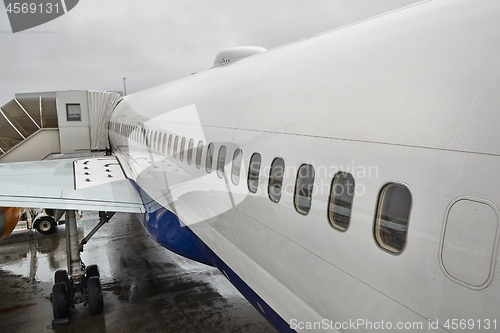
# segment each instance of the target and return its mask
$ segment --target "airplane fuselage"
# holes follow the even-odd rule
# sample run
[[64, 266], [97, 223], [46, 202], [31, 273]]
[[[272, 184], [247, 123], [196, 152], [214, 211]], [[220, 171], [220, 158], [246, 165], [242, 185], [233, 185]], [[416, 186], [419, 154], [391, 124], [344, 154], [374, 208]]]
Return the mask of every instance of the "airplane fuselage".
[[[422, 331], [457, 331], [450, 319], [464, 320], [474, 330], [500, 324], [499, 312], [500, 286], [498, 254], [499, 225], [500, 147], [497, 127], [500, 122], [500, 5], [497, 1], [430, 1], [412, 7], [221, 66], [125, 97], [111, 116], [109, 128], [111, 144], [127, 176], [136, 184], [147, 210], [141, 221], [153, 238], [172, 251], [219, 268], [250, 302], [280, 330], [306, 330], [308, 323], [321, 323], [333, 330], [347, 331], [353, 327], [329, 326], [325, 322], [341, 323], [362, 320], [366, 323], [411, 323]], [[391, 189], [408, 198], [401, 220], [382, 217]], [[347, 206], [338, 207], [331, 185], [347, 174], [353, 180]], [[313, 186], [298, 194], [297, 178], [302, 166], [314, 171]], [[284, 161], [284, 173], [279, 187], [269, 183], [276, 181], [275, 167]], [[249, 180], [255, 157], [260, 154], [260, 165], [256, 179]], [[337, 213], [347, 218], [347, 225], [334, 221]], [[370, 326], [357, 326], [360, 331], [370, 331]], [[410, 331], [406, 326], [394, 331]]]

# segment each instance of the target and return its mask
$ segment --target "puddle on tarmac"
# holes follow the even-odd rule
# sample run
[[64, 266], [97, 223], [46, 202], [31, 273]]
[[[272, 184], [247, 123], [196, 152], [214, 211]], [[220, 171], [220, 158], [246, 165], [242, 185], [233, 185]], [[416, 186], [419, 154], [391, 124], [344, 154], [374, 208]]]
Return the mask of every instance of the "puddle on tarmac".
[[16, 274], [33, 281], [44, 281], [49, 282], [53, 280], [53, 271], [66, 268], [65, 243], [65, 239], [64, 226], [57, 229], [62, 229], [51, 235], [43, 235], [39, 234], [35, 231], [24, 231], [13, 234], [0, 244], [0, 269]]

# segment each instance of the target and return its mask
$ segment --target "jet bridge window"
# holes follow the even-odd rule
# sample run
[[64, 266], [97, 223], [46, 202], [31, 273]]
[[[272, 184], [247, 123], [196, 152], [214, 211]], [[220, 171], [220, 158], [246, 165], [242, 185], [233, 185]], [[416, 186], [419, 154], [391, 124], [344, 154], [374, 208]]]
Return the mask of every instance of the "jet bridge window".
[[315, 171], [313, 166], [309, 164], [303, 164], [298, 170], [296, 182], [295, 186], [294, 205], [297, 212], [303, 215], [307, 215], [311, 208], [312, 198], [313, 184], [314, 186]]
[[222, 178], [224, 175], [224, 169], [226, 157], [226, 147], [223, 145], [222, 145], [219, 150], [218, 158], [217, 163], [217, 174], [219, 178]]
[[336, 174], [332, 181], [328, 212], [329, 223], [335, 228], [341, 231], [346, 231], [349, 225], [354, 194], [355, 186], [355, 181], [352, 175], [346, 172], [341, 172]]
[[406, 243], [409, 218], [412, 202], [412, 196], [408, 188], [402, 184], [390, 183], [383, 187], [379, 195], [378, 205], [375, 223], [375, 237], [379, 246], [390, 253], [397, 254], [401, 252], [404, 248]]
[[272, 163], [269, 176], [268, 193], [270, 200], [275, 203], [278, 203], [280, 200], [282, 192], [282, 185], [284, 176], [285, 166], [284, 160], [281, 158], [275, 158]]
[[66, 104], [67, 116], [67, 121], [81, 121], [81, 109], [80, 104]]
[[187, 161], [188, 165], [191, 165], [192, 161], [193, 153], [194, 140], [192, 139], [190, 139], [188, 146], [187, 157]]
[[196, 166], [199, 170], [201, 167], [202, 158], [203, 146], [203, 141], [199, 141], [197, 148], [196, 157]]
[[232, 167], [231, 175], [231, 179], [234, 185], [238, 185], [240, 178], [240, 172], [242, 160], [242, 150], [240, 149], [236, 149], [233, 156]]
[[180, 161], [183, 161], [184, 160], [185, 150], [185, 145], [186, 139], [184, 136], [181, 141], [180, 148]]
[[214, 144], [212, 143], [211, 142], [208, 146], [206, 160], [206, 165], [205, 165], [207, 173], [211, 173], [212, 169], [213, 162], [214, 148]]

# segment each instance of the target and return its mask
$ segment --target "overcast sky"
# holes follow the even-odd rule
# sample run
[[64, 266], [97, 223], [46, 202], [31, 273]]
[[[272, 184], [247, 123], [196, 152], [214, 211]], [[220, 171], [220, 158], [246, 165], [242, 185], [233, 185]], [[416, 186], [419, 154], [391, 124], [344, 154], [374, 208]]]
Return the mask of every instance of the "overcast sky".
[[265, 0], [240, 1], [218, 0], [213, 1], [201, 0], [143, 0], [139, 1], [121, 0], [81, 0], [75, 8], [66, 14], [50, 22], [23, 32], [12, 34], [5, 7], [0, 7], [0, 106], [12, 99], [15, 93], [64, 90], [96, 89], [101, 90], [123, 90], [123, 78], [127, 77], [127, 92], [131, 93], [185, 76], [192, 72], [205, 70], [212, 66], [216, 53], [226, 47], [249, 45], [261, 46], [270, 49], [418, 2], [419, 0]]

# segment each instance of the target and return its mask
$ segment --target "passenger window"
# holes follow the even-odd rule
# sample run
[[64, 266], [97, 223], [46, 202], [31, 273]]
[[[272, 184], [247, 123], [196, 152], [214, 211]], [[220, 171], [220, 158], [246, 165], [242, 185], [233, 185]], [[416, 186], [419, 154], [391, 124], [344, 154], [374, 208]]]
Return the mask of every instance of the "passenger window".
[[182, 161], [184, 160], [185, 148], [185, 143], [186, 139], [184, 136], [181, 141], [180, 148], [180, 160]]
[[256, 193], [258, 189], [261, 160], [261, 155], [258, 153], [254, 153], [250, 159], [248, 177], [248, 188], [251, 193]]
[[207, 173], [211, 173], [212, 169], [213, 162], [214, 148], [214, 144], [212, 143], [211, 142], [208, 146], [206, 160], [206, 165], [205, 165]]
[[332, 181], [329, 201], [328, 216], [330, 224], [335, 228], [341, 231], [346, 231], [350, 223], [351, 212], [355, 188], [355, 181], [352, 175], [346, 172], [340, 172], [335, 175]]
[[179, 138], [180, 137], [176, 136], [174, 142], [173, 153], [173, 155], [176, 159], [178, 156], [178, 144]]
[[280, 200], [282, 192], [282, 184], [284, 176], [284, 168], [285, 166], [283, 158], [275, 158], [272, 163], [270, 171], [268, 189], [268, 194], [271, 201], [277, 204]]
[[153, 149], [155, 149], [156, 151], [157, 147], [158, 134], [155, 130], [154, 135], [154, 139], [152, 140], [153, 144]]
[[238, 185], [240, 178], [240, 172], [242, 160], [242, 150], [240, 149], [236, 149], [233, 155], [232, 168], [231, 175], [231, 179], [234, 185]]
[[312, 198], [312, 194], [314, 183], [315, 175], [315, 171], [313, 166], [308, 164], [303, 164], [298, 171], [295, 187], [294, 202], [295, 208], [299, 213], [303, 215], [307, 215], [311, 208]]
[[196, 159], [196, 166], [199, 170], [201, 167], [202, 156], [203, 148], [203, 141], [199, 141], [197, 148]]
[[187, 160], [188, 165], [191, 165], [192, 161], [193, 153], [194, 140], [192, 139], [191, 138], [188, 145]]
[[397, 254], [401, 252], [404, 248], [406, 243], [409, 217], [412, 203], [412, 196], [409, 190], [406, 186], [393, 183], [385, 185], [381, 191], [379, 197], [375, 225], [375, 235], [377, 243], [384, 249], [392, 253]]
[[219, 178], [222, 178], [224, 175], [224, 169], [226, 157], [226, 147], [223, 145], [222, 145], [219, 150], [217, 165], [217, 174]]
[[165, 154], [166, 148], [166, 142], [168, 134], [164, 133], [162, 143], [162, 153]]
[[167, 154], [171, 156], [172, 154], [172, 146], [173, 134], [170, 134], [169, 136], [168, 143]]

